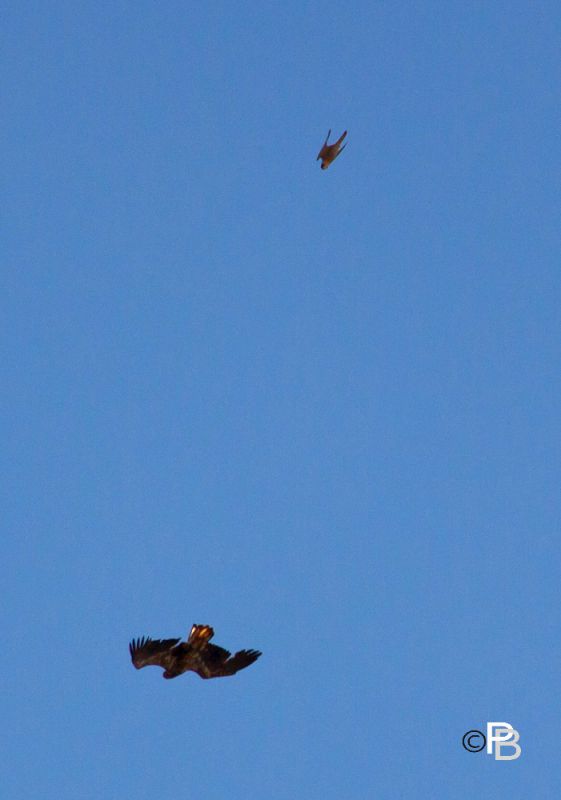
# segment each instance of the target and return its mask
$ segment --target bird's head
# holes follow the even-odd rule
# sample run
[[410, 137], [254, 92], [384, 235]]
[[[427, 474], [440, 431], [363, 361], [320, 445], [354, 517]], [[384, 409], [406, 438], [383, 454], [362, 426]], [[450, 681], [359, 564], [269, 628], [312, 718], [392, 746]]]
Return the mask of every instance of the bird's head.
[[322, 162], [321, 167], [322, 170], [326, 170], [328, 168], [329, 164], [325, 162]]

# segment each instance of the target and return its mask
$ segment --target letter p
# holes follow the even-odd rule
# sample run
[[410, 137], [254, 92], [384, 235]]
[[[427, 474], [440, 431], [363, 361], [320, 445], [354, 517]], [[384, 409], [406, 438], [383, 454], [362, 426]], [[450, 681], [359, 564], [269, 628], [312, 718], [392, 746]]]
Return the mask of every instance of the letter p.
[[[493, 750], [493, 743], [496, 742], [495, 755], [495, 760], [516, 760], [521, 754], [521, 748], [518, 742], [521, 735], [508, 722], [487, 722], [487, 753], [490, 754]], [[514, 749], [513, 755], [502, 755], [502, 749], [509, 747]]]

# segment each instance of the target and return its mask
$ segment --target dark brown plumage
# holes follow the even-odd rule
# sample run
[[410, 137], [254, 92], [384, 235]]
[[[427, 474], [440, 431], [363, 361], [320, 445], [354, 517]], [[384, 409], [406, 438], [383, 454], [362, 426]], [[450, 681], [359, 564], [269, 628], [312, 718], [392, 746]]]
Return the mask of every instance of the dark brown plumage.
[[161, 666], [164, 670], [163, 677], [167, 679], [174, 678], [188, 671], [194, 671], [202, 678], [212, 678], [232, 675], [256, 661], [262, 653], [255, 650], [242, 650], [233, 655], [223, 648], [210, 643], [210, 639], [215, 635], [211, 626], [194, 624], [186, 642], [180, 642], [180, 638], [161, 640], [156, 640], [146, 637], [132, 641], [129, 645], [132, 663], [138, 669], [148, 666]]

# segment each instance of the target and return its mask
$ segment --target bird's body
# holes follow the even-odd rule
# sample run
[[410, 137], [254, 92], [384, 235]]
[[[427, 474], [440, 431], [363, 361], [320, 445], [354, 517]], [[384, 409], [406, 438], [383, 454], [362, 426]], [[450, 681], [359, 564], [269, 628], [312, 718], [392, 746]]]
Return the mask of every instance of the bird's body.
[[161, 666], [164, 670], [163, 677], [167, 679], [174, 678], [188, 671], [194, 671], [203, 679], [232, 675], [256, 661], [262, 653], [255, 650], [242, 650], [232, 656], [230, 652], [221, 647], [210, 643], [210, 639], [215, 635], [211, 626], [194, 624], [186, 642], [182, 642], [178, 639], [154, 640], [148, 637], [132, 641], [129, 645], [132, 663], [138, 669], [147, 666]]
[[331, 131], [330, 129], [329, 131], [324, 144], [321, 149], [316, 160], [322, 160], [321, 169], [325, 171], [329, 166], [345, 148], [346, 144], [341, 148], [341, 144], [348, 132], [344, 131], [340, 138], [334, 143], [330, 145], [327, 144]]

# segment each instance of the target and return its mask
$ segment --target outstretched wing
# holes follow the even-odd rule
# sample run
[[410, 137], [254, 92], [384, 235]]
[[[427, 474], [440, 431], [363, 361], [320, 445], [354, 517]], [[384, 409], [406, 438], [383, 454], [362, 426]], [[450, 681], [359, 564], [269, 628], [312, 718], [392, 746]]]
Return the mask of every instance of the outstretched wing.
[[200, 655], [199, 662], [194, 670], [201, 678], [213, 678], [233, 675], [238, 671], [254, 663], [263, 654], [259, 651], [253, 650], [240, 650], [232, 657], [230, 652], [214, 645], [209, 645]]
[[129, 645], [129, 649], [133, 665], [138, 669], [151, 665], [160, 666], [165, 669], [169, 666], [170, 651], [181, 639], [153, 640], [149, 637], [143, 637], [139, 639], [133, 639]]

